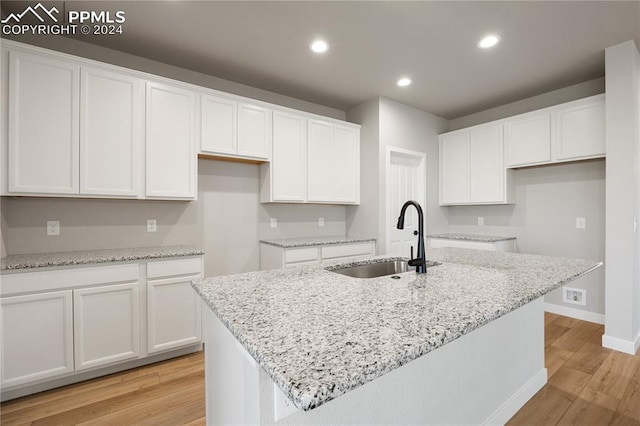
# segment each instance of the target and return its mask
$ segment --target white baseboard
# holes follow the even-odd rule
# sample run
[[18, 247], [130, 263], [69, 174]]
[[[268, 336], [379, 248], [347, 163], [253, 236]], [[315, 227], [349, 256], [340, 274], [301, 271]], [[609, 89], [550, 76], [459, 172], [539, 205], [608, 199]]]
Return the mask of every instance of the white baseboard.
[[537, 373], [521, 388], [513, 395], [486, 420], [483, 424], [486, 425], [504, 425], [547, 383], [547, 369], [544, 368]]
[[605, 325], [605, 315], [583, 310], [568, 307], [549, 303], [545, 303], [545, 311], [548, 312], [577, 319], [590, 322]]
[[611, 349], [621, 352], [627, 353], [633, 355], [637, 353], [640, 346], [640, 334], [632, 341], [605, 335], [602, 336], [602, 346]]

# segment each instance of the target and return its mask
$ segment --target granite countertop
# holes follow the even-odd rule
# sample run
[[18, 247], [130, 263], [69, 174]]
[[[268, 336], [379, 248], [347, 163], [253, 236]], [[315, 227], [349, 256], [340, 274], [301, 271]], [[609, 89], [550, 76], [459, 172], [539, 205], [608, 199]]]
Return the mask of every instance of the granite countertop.
[[330, 245], [339, 244], [355, 243], [359, 242], [376, 241], [375, 238], [365, 237], [333, 236], [329, 236], [327, 237], [307, 237], [283, 239], [269, 239], [261, 240], [259, 242], [285, 248], [290, 248], [312, 246]]
[[451, 240], [473, 241], [478, 242], [494, 242], [511, 240], [515, 240], [517, 237], [503, 236], [477, 235], [471, 234], [466, 234], [446, 233], [444, 234], [427, 235], [427, 238], [433, 238]]
[[32, 269], [37, 268], [99, 263], [117, 262], [187, 256], [204, 255], [203, 251], [192, 245], [179, 245], [177, 246], [165, 246], [119, 249], [111, 249], [65, 252], [10, 255], [0, 259], [0, 271]]
[[[401, 273], [401, 279], [393, 280], [387, 276], [369, 279], [352, 278], [325, 270], [336, 266], [303, 265], [298, 267], [194, 280], [192, 285], [211, 309], [266, 372], [299, 409], [310, 410], [401, 366], [505, 314], [598, 267], [602, 263], [530, 255], [451, 248], [427, 250], [427, 259], [442, 263], [428, 269], [427, 274]], [[368, 259], [347, 263], [353, 265], [379, 261], [390, 256], [375, 256]]]

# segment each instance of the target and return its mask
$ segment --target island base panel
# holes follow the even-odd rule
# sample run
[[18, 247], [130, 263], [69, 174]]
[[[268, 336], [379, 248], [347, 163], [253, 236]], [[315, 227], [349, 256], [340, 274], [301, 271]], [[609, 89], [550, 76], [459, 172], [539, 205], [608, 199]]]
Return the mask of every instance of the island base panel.
[[325, 424], [341, 425], [358, 424], [503, 424], [521, 408], [547, 381], [547, 373], [544, 367], [544, 302], [539, 298], [413, 361], [309, 411], [285, 409], [284, 415], [281, 406], [276, 420], [276, 398], [273, 382], [206, 305], [206, 372], [207, 424], [260, 424], [264, 425]]

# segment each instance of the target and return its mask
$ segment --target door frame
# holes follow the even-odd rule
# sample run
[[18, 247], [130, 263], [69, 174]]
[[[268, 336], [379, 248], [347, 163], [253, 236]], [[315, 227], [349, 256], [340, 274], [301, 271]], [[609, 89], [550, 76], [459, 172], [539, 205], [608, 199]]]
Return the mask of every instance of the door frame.
[[385, 175], [385, 210], [384, 225], [385, 247], [385, 253], [390, 253], [390, 230], [389, 225], [391, 218], [390, 191], [391, 193], [391, 176], [390, 172], [392, 155], [394, 155], [412, 158], [418, 160], [418, 180], [417, 184], [419, 196], [416, 200], [423, 208], [425, 227], [426, 230], [427, 214], [426, 204], [427, 198], [427, 172], [426, 168], [427, 158], [427, 154], [424, 152], [415, 151], [393, 146], [388, 146], [386, 150]]

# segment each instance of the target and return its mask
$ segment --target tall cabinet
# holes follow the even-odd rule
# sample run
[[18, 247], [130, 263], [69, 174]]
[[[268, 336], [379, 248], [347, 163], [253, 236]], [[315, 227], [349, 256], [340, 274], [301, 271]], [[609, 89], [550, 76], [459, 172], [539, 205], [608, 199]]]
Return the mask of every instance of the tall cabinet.
[[196, 197], [196, 175], [197, 159], [195, 149], [195, 93], [170, 85], [151, 82], [147, 82], [146, 93], [146, 196], [150, 198], [163, 198], [188, 199]]
[[46, 193], [79, 194], [79, 89], [80, 67], [76, 64], [48, 57], [12, 50], [9, 54], [9, 82], [8, 153], [10, 166], [8, 180], [8, 188], [10, 192], [25, 193]]
[[90, 195], [116, 195], [124, 197], [139, 197], [143, 195], [144, 127], [144, 83], [141, 79], [128, 75], [90, 67], [82, 67], [81, 73], [80, 132], [80, 193]]

